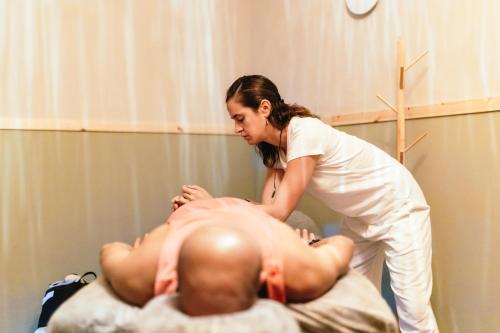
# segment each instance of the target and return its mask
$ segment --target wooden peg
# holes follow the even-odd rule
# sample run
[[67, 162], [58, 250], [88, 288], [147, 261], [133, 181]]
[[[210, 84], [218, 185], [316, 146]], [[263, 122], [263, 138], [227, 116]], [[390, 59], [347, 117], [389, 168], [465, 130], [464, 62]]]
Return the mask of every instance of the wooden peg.
[[400, 67], [399, 80], [399, 89], [402, 90], [405, 88], [404, 85], [404, 75], [405, 71], [404, 67]]
[[418, 57], [405, 68], [405, 71], [409, 70], [409, 69], [425, 56], [428, 52], [428, 50], [427, 50], [423, 52], [418, 56]]
[[402, 164], [404, 165], [404, 152], [403, 151], [399, 152], [399, 154], [398, 161]]
[[407, 147], [406, 146], [405, 152], [406, 152], [410, 149], [422, 139], [429, 133], [425, 133], [419, 137], [411, 144]]
[[398, 113], [398, 110], [392, 105], [384, 98], [380, 95], [376, 95], [377, 99], [378, 98], [385, 104], [393, 111], [396, 113]]

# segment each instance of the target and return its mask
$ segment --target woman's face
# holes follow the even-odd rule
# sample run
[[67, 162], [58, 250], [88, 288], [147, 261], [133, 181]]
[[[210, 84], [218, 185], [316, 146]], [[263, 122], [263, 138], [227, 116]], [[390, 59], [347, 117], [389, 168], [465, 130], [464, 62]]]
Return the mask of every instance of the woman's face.
[[234, 121], [235, 126], [234, 129], [235, 133], [243, 137], [248, 144], [255, 145], [265, 140], [267, 135], [266, 128], [266, 117], [268, 113], [265, 106], [260, 108], [256, 111], [249, 107], [245, 107], [241, 103], [237, 102], [236, 103], [232, 97], [227, 103], [227, 107], [229, 115]]

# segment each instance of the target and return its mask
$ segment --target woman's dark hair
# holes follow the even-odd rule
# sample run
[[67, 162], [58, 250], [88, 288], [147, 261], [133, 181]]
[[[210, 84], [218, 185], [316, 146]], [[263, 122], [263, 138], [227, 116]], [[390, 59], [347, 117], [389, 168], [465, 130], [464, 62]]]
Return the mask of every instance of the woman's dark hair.
[[[265, 77], [260, 75], [250, 75], [238, 78], [228, 89], [226, 95], [226, 104], [231, 98], [246, 107], [250, 107], [256, 112], [259, 107], [262, 100], [267, 99], [271, 104], [271, 111], [268, 120], [271, 125], [279, 130], [283, 130], [288, 124], [293, 116], [320, 118], [313, 114], [306, 108], [297, 104], [289, 105], [283, 101], [276, 86], [272, 81]], [[256, 145], [256, 150], [263, 160], [264, 165], [269, 168], [273, 168], [278, 160], [279, 156], [278, 148], [266, 142], [261, 142]]]

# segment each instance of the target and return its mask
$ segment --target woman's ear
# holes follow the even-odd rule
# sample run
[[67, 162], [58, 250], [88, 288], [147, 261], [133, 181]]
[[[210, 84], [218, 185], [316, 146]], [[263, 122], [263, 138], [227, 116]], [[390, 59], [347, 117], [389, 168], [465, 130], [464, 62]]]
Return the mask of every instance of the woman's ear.
[[262, 99], [264, 100], [261, 100], [258, 110], [258, 112], [264, 116], [265, 118], [269, 117], [270, 114], [272, 109], [270, 101], [266, 99]]

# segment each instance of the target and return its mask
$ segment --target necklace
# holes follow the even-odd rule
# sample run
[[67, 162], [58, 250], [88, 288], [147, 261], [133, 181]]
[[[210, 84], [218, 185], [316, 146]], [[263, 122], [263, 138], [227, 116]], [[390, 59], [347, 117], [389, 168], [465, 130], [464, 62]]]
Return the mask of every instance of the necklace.
[[[271, 198], [275, 198], [274, 197], [276, 193], [277, 188], [276, 187], [276, 175], [277, 171], [275, 167], [275, 169], [273, 179], [273, 185], [274, 189], [272, 193]], [[279, 138], [278, 153], [278, 159], [280, 159], [281, 144], [281, 140], [282, 134], [283, 129], [281, 129]]]

